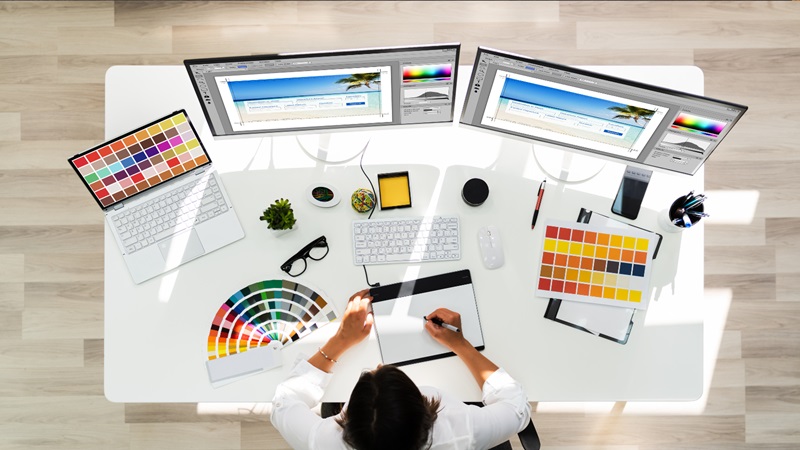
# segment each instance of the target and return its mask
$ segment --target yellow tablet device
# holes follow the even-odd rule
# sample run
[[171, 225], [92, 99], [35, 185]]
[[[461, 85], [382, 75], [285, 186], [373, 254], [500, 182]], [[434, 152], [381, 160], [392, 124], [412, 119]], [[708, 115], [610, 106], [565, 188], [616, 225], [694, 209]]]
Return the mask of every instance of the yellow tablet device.
[[380, 204], [382, 210], [387, 209], [407, 207], [411, 207], [410, 186], [408, 172], [397, 172], [395, 173], [378, 174], [378, 178], [380, 195]]

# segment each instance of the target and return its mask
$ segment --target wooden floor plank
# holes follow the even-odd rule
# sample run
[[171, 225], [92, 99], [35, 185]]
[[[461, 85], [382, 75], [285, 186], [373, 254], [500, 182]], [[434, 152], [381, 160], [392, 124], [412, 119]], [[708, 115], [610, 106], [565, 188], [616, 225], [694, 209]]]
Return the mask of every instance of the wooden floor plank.
[[103, 1], [55, 2], [49, 5], [45, 2], [29, 1], [20, 1], [18, 2], [3, 2], [0, 8], [0, 29], [9, 26], [48, 27], [78, 26], [93, 27], [105, 27], [113, 25], [114, 17], [113, 2]]
[[0, 141], [19, 141], [21, 138], [21, 113], [17, 112], [0, 112]]

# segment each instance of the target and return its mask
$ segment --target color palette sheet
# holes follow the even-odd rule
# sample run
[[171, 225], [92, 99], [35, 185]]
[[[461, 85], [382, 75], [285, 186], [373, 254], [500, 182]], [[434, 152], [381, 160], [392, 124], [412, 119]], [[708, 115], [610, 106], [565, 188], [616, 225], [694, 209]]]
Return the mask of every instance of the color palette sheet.
[[71, 159], [70, 163], [81, 176], [99, 204], [105, 208], [177, 176], [200, 165], [207, 164], [209, 160], [184, 112], [182, 111], [156, 121], [120, 137], [105, 143]]
[[295, 282], [281, 279], [273, 279], [254, 283], [234, 293], [219, 308], [212, 321], [207, 340], [207, 356], [209, 361], [242, 353], [252, 349], [277, 343], [282, 347], [296, 341], [337, 318], [336, 312], [332, 305], [319, 294], [311, 289]]
[[407, 66], [403, 67], [403, 83], [418, 82], [445, 81], [451, 80], [452, 75], [452, 64], [437, 64], [435, 65], [429, 65]]
[[538, 296], [646, 310], [648, 304], [652, 256], [656, 243], [647, 233], [613, 227], [548, 220], [546, 226], [536, 291]]

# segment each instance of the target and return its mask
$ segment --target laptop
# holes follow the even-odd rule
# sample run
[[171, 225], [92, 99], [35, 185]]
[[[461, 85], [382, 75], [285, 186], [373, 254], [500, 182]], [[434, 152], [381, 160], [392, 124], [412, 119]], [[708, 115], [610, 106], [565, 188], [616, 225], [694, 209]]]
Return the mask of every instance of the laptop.
[[212, 162], [185, 110], [179, 110], [72, 157], [68, 160], [104, 213], [134, 282], [138, 284], [245, 237], [244, 233], [220, 178], [212, 166]]

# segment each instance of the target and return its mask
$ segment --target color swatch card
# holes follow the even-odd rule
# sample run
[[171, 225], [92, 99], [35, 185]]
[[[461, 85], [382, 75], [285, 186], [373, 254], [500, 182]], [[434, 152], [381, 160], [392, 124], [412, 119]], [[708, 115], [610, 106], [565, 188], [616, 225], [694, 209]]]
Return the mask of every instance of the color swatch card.
[[326, 301], [321, 295], [309, 288], [289, 280], [273, 279], [255, 283], [236, 292], [221, 305], [212, 322], [208, 336], [207, 349], [209, 378], [213, 382], [219, 381], [220, 376], [230, 377], [247, 375], [274, 367], [273, 358], [266, 353], [261, 357], [244, 357], [244, 353], [249, 351], [259, 353], [263, 347], [280, 348], [300, 339], [321, 326], [335, 320], [337, 316], [332, 304]]
[[552, 220], [547, 220], [536, 292], [537, 296], [638, 309], [647, 309], [653, 253], [657, 243], [652, 233], [630, 229]]

